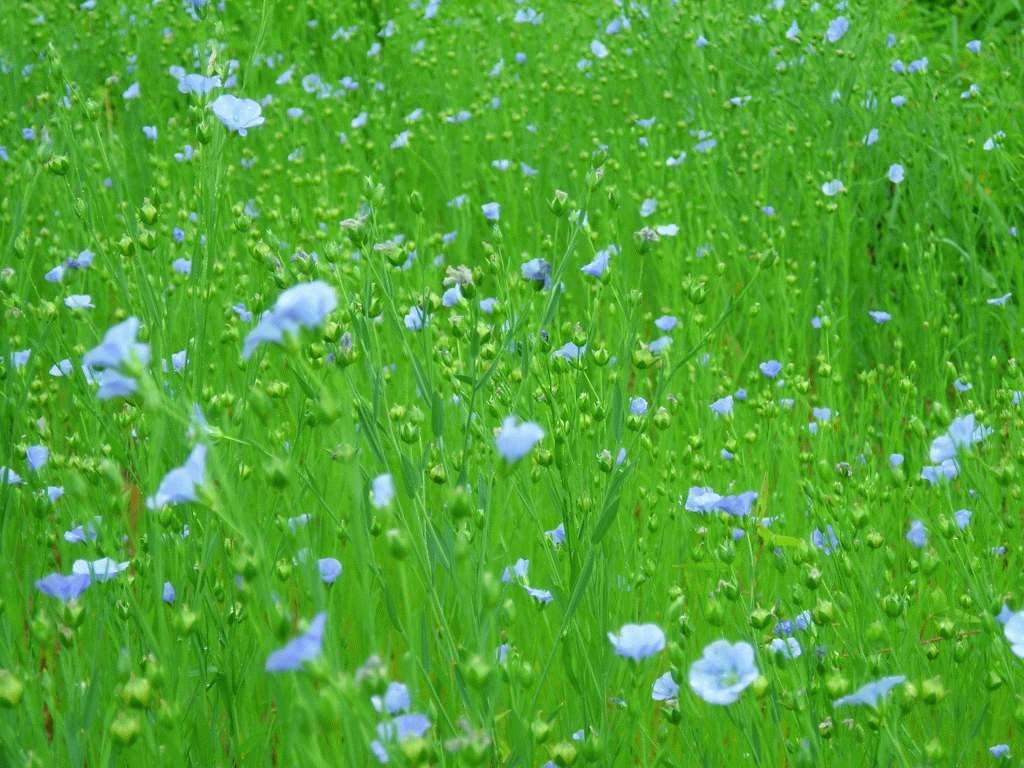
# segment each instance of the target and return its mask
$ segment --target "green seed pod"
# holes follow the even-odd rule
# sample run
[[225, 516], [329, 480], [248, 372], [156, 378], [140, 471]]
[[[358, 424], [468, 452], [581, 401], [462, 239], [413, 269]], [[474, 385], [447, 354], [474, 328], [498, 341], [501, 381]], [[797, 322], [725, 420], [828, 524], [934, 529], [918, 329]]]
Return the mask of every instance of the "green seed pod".
[[534, 741], [539, 744], [543, 744], [549, 738], [551, 729], [550, 725], [543, 718], [538, 717], [530, 724], [531, 733]]
[[24, 686], [20, 679], [6, 669], [0, 669], [0, 706], [7, 708], [12, 708], [17, 706], [20, 702], [22, 698], [24, 690]]
[[55, 155], [48, 160], [45, 165], [45, 169], [50, 173], [56, 176], [65, 176], [68, 172], [70, 164], [67, 155]]
[[562, 741], [552, 746], [550, 752], [553, 762], [560, 768], [568, 768], [575, 764], [578, 754], [578, 750], [574, 743], [567, 741]]
[[137, 714], [126, 711], [120, 711], [110, 725], [110, 732], [115, 741], [126, 746], [134, 742], [141, 732], [141, 719]]

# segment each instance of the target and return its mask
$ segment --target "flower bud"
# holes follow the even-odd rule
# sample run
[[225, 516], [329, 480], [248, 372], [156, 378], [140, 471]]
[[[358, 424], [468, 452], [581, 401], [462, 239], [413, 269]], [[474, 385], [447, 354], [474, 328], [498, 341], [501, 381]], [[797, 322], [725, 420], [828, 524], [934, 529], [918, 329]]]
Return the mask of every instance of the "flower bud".
[[562, 217], [565, 213], [567, 207], [568, 195], [565, 191], [556, 189], [552, 198], [549, 202], [549, 208], [556, 217]]
[[69, 169], [69, 161], [67, 155], [55, 155], [48, 160], [45, 165], [45, 169], [50, 173], [57, 176], [65, 176]]
[[551, 756], [554, 763], [561, 768], [567, 768], [575, 763], [577, 758], [578, 753], [575, 744], [569, 741], [563, 741], [556, 744], [551, 747]]
[[135, 741], [141, 731], [141, 721], [137, 714], [121, 710], [110, 725], [110, 732], [115, 741], [123, 745], [128, 745]]
[[12, 708], [17, 706], [20, 702], [22, 698], [24, 690], [24, 686], [20, 679], [6, 669], [0, 669], [0, 706], [7, 708]]
[[937, 676], [923, 681], [921, 688], [922, 700], [929, 705], [933, 705], [938, 703], [946, 697], [946, 691], [940, 677]]

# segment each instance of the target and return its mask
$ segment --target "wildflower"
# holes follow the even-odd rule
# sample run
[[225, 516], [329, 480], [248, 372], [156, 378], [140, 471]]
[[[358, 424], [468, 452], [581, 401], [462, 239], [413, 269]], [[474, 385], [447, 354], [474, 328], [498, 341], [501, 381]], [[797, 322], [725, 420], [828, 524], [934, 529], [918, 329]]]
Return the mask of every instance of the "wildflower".
[[754, 502], [758, 497], [757, 492], [749, 491], [735, 495], [721, 496], [709, 487], [695, 487], [689, 489], [685, 507], [687, 511], [699, 512], [722, 511], [735, 516], [745, 516], [749, 513]]
[[979, 54], [981, 50], [982, 46], [982, 42], [976, 39], [968, 42], [965, 47], [971, 52], [975, 54]]
[[[97, 394], [98, 399], [105, 400], [120, 397], [126, 397], [135, 393], [138, 388], [138, 380], [111, 369], [100, 371], [96, 378], [99, 387]], [[88, 377], [88, 367], [83, 369]]]
[[544, 430], [537, 424], [533, 422], [526, 422], [520, 423], [516, 416], [511, 415], [504, 420], [501, 428], [496, 435], [495, 442], [498, 451], [508, 464], [513, 464], [523, 458], [544, 436]]
[[550, 603], [553, 599], [553, 594], [547, 590], [533, 588], [524, 584], [523, 587], [527, 593], [539, 603], [544, 604]]
[[391, 474], [381, 474], [374, 478], [372, 485], [371, 496], [371, 503], [377, 509], [381, 509], [387, 507], [391, 502], [394, 495], [394, 484]]
[[240, 99], [230, 94], [222, 94], [211, 104], [211, 108], [217, 118], [231, 131], [236, 131], [241, 136], [246, 136], [248, 129], [258, 127], [266, 121], [261, 114], [261, 107], [258, 101], [250, 99]]
[[527, 8], [518, 8], [513, 18], [514, 23], [520, 24], [524, 24], [528, 23], [536, 26], [543, 22], [544, 13], [539, 13], [527, 6]]
[[544, 534], [556, 547], [564, 543], [566, 535], [564, 523], [560, 523], [554, 529], [545, 531]]
[[53, 573], [36, 581], [35, 586], [39, 591], [46, 595], [66, 602], [78, 598], [90, 584], [91, 580], [88, 573], [84, 574], [73, 573], [67, 577], [59, 573]]
[[64, 302], [65, 306], [72, 310], [87, 309], [95, 308], [90, 295], [86, 294], [75, 294], [65, 297]]
[[868, 314], [879, 326], [891, 320], [891, 314], [885, 311], [878, 310], [868, 311]]
[[715, 401], [710, 405], [710, 409], [718, 416], [730, 415], [733, 410], [733, 395], [727, 395]]
[[609, 265], [610, 257], [618, 253], [618, 248], [614, 245], [610, 245], [609, 247], [597, 252], [593, 260], [580, 269], [583, 273], [596, 278], [602, 277]]
[[178, 92], [184, 94], [194, 94], [199, 96], [203, 96], [207, 95], [217, 88], [222, 88], [221, 78], [217, 75], [211, 76], [210, 77], [195, 73], [189, 74], [184, 74], [178, 80]]
[[654, 655], [663, 650], [666, 642], [664, 633], [656, 624], [626, 624], [620, 630], [618, 636], [610, 631], [607, 636], [613, 647], [616, 655], [638, 661]]
[[418, 713], [401, 714], [392, 720], [379, 723], [376, 730], [378, 739], [371, 742], [371, 748], [380, 763], [386, 764], [390, 761], [387, 749], [384, 745], [385, 742], [396, 742], [400, 744], [411, 738], [421, 738], [431, 726], [431, 721], [425, 715]]
[[833, 197], [846, 190], [846, 188], [840, 180], [836, 179], [833, 179], [822, 184], [821, 190], [824, 195], [828, 197]]
[[388, 685], [383, 696], [371, 696], [371, 701], [376, 711], [381, 712], [385, 711], [392, 715], [411, 709], [411, 699], [408, 688], [404, 684], [392, 681]]
[[297, 531], [298, 528], [306, 526], [312, 518], [312, 516], [308, 514], [302, 514], [297, 516], [288, 518], [287, 520], [287, 524], [289, 528], [293, 533]]
[[832, 705], [836, 708], [847, 705], [864, 705], [872, 707], [876, 707], [880, 701], [885, 699], [893, 688], [905, 682], [907, 677], [901, 675], [889, 676], [865, 685], [853, 693], [835, 700]]
[[551, 267], [550, 263], [543, 259], [538, 257], [525, 262], [521, 267], [521, 274], [525, 280], [536, 283], [545, 289], [550, 288], [550, 277]]
[[635, 397], [630, 399], [629, 410], [631, 415], [638, 416], [643, 416], [648, 411], [648, 402], [642, 397]]
[[169, 581], [165, 581], [162, 590], [162, 601], [168, 604], [174, 604], [176, 597], [176, 592], [173, 584]]
[[197, 501], [197, 490], [205, 481], [205, 468], [207, 448], [202, 443], [193, 448], [185, 464], [170, 471], [166, 474], [159, 485], [155, 495], [146, 500], [147, 509], [158, 509], [165, 506]]
[[861, 141], [866, 146], [871, 146], [877, 142], [879, 137], [879, 132], [877, 128], [871, 128]]
[[292, 640], [283, 647], [271, 653], [266, 660], [265, 667], [266, 671], [270, 672], [293, 671], [299, 669], [305, 662], [316, 658], [321, 654], [323, 637], [327, 616], [324, 611], [315, 616], [311, 622], [307, 631]]
[[826, 530], [828, 539], [825, 538], [826, 534], [817, 528], [812, 532], [811, 537], [812, 544], [817, 548], [823, 551], [825, 555], [829, 555], [838, 547], [839, 542], [831, 525], [827, 525]]
[[246, 337], [243, 347], [243, 358], [248, 359], [260, 344], [265, 342], [282, 343], [285, 333], [292, 334], [297, 333], [300, 328], [312, 329], [322, 324], [325, 319], [337, 306], [337, 296], [334, 288], [320, 280], [293, 286], [280, 294], [273, 308], [262, 315], [256, 327]]
[[518, 579], [523, 581], [527, 580], [530, 563], [528, 559], [522, 558], [518, 558], [513, 566], [504, 568], [501, 580], [504, 584], [512, 583], [513, 579]]
[[705, 154], [709, 152], [717, 146], [717, 140], [712, 137], [708, 137], [695, 144], [693, 150], [699, 154]]
[[794, 659], [802, 656], [802, 650], [799, 641], [794, 637], [789, 637], [783, 638], [774, 638], [769, 645], [769, 649], [773, 654], [780, 655], [786, 659]]
[[403, 319], [403, 323], [406, 328], [411, 331], [421, 331], [425, 323], [425, 313], [418, 307], [413, 305]]
[[652, 198], [646, 198], [643, 202], [640, 209], [640, 216], [644, 218], [648, 217], [656, 211], [657, 207], [657, 201]]
[[114, 578], [129, 567], [130, 561], [118, 562], [108, 557], [104, 557], [94, 561], [88, 561], [81, 559], [75, 560], [72, 566], [72, 574], [87, 576], [100, 582], [105, 582]]
[[932, 441], [929, 450], [929, 457], [932, 462], [938, 464], [955, 459], [959, 451], [968, 449], [973, 445], [982, 441], [992, 433], [992, 428], [981, 426], [975, 426], [975, 417], [973, 413], [962, 417], [955, 418], [946, 433]]
[[837, 43], [847, 32], [849, 28], [849, 22], [845, 17], [840, 16], [830, 21], [826, 34], [826, 39], [831, 43]]
[[591, 42], [590, 47], [591, 53], [599, 60], [607, 58], [609, 52], [606, 46], [599, 40], [596, 39]]
[[745, 689], [757, 679], [759, 672], [755, 663], [753, 646], [745, 642], [730, 643], [725, 639], [714, 641], [705, 648], [701, 658], [689, 667], [689, 684], [696, 694], [707, 703], [719, 705], [728, 705], [734, 703]]
[[658, 355], [672, 344], [672, 338], [667, 336], [663, 336], [647, 344], [649, 351], [654, 355]]
[[148, 345], [136, 342], [136, 338], [141, 322], [135, 317], [130, 317], [124, 321], [112, 327], [107, 331], [101, 344], [86, 353], [83, 359], [83, 364], [95, 369], [116, 368], [136, 360], [144, 366], [149, 362], [150, 350]]
[[890, 182], [897, 185], [901, 183], [905, 178], [903, 165], [897, 163], [890, 166], [887, 172], [887, 177]]
[[[87, 541], [96, 541], [98, 537], [97, 530], [92, 523], [88, 523], [87, 528], [83, 525], [74, 526], [63, 534], [64, 540], [69, 543], [83, 543]], [[101, 522], [102, 518], [97, 515], [94, 519], [96, 523]]]
[[1012, 296], [1012, 293], [1007, 293], [999, 297], [989, 299], [985, 300], [988, 305], [997, 306], [1002, 306], [1006, 305]]
[[321, 578], [324, 583], [331, 584], [341, 575], [342, 567], [341, 562], [334, 558], [322, 558], [318, 560], [318, 570]]
[[1014, 654], [1019, 657], [1024, 658], [1024, 611], [1014, 614], [1008, 619], [1004, 625], [1004, 635], [1011, 644], [1011, 649]]
[[34, 445], [26, 448], [26, 461], [30, 470], [37, 471], [43, 467], [47, 462], [49, 458], [49, 450], [46, 446], [40, 445]]
[[674, 680], [671, 671], [665, 673], [655, 680], [652, 689], [652, 700], [657, 701], [672, 701], [678, 699], [679, 690], [679, 686]]
[[989, 748], [989, 751], [993, 758], [997, 759], [1010, 757], [1010, 749], [1009, 744], [1001, 744], [995, 745]]
[[936, 465], [923, 467], [920, 476], [932, 485], [936, 485], [941, 480], [951, 480], [958, 476], [959, 472], [958, 466], [955, 460], [951, 459], [947, 459]]
[[553, 356], [561, 358], [570, 361], [580, 361], [586, 352], [587, 345], [579, 346], [572, 342], [566, 342], [562, 347], [553, 352]]
[[909, 530], [905, 538], [916, 548], [923, 548], [927, 542], [927, 533], [924, 524], [919, 520], [913, 520]]
[[485, 218], [489, 221], [494, 222], [498, 222], [500, 218], [500, 204], [496, 202], [490, 202], [482, 205], [481, 210]]
[[676, 326], [679, 320], [675, 317], [670, 315], [662, 315], [654, 321], [655, 326], [660, 330], [666, 333], [672, 331]]
[[773, 359], [762, 363], [759, 365], [759, 369], [764, 376], [770, 379], [774, 379], [782, 369], [782, 364], [778, 361]]

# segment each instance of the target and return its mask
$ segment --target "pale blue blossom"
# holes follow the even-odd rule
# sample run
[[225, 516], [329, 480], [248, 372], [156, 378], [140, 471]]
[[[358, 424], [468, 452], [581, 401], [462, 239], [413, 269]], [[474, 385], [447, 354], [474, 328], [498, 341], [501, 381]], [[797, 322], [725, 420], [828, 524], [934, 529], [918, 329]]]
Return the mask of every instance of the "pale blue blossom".
[[518, 461], [528, 454], [535, 444], [544, 437], [544, 430], [537, 424], [533, 422], [526, 422], [520, 423], [518, 418], [513, 415], [505, 419], [495, 438], [496, 448], [507, 463], [512, 464]]
[[845, 17], [839, 16], [831, 21], [826, 32], [826, 39], [831, 43], [837, 43], [847, 32], [849, 28], [849, 22]]
[[245, 98], [241, 99], [231, 94], [222, 94], [211, 104], [211, 108], [217, 118], [231, 131], [237, 132], [241, 136], [246, 136], [249, 129], [260, 126], [266, 121], [262, 115], [260, 103], [254, 100]]
[[657, 701], [672, 701], [678, 699], [679, 689], [678, 685], [674, 680], [670, 670], [657, 678], [654, 683], [652, 689], [652, 700]]
[[373, 479], [371, 493], [371, 503], [375, 508], [380, 509], [387, 507], [391, 502], [395, 492], [393, 480], [391, 474], [381, 474]]
[[865, 685], [853, 693], [839, 698], [832, 703], [836, 708], [847, 705], [865, 705], [871, 707], [876, 707], [880, 701], [885, 699], [893, 688], [905, 682], [907, 678], [903, 675], [897, 675], [883, 678]]
[[270, 654], [266, 660], [265, 669], [269, 672], [294, 671], [302, 667], [304, 663], [320, 656], [327, 616], [324, 611], [315, 616], [311, 622], [307, 631], [292, 640], [283, 647]]
[[262, 315], [256, 327], [246, 337], [243, 347], [243, 358], [248, 359], [260, 344], [269, 342], [279, 344], [284, 340], [285, 334], [296, 334], [300, 328], [312, 329], [318, 327], [337, 306], [337, 294], [333, 287], [322, 281], [316, 281], [299, 284], [287, 289], [280, 294], [273, 308]]
[[691, 665], [688, 678], [690, 686], [701, 699], [708, 703], [718, 705], [729, 705], [737, 701], [742, 692], [758, 678], [759, 672], [755, 662], [754, 648], [747, 642], [730, 643], [726, 640], [722, 639], [713, 642], [704, 649], [701, 659]]
[[194, 447], [185, 463], [181, 466], [173, 469], [164, 476], [155, 494], [145, 501], [148, 509], [158, 509], [162, 507], [197, 501], [197, 490], [205, 483], [205, 468], [207, 448], [202, 443]]
[[664, 633], [656, 624], [627, 624], [622, 627], [617, 635], [611, 632], [607, 634], [616, 655], [638, 661], [657, 654], [664, 649], [666, 641]]
[[89, 561], [81, 559], [75, 560], [72, 566], [72, 574], [88, 576], [98, 582], [105, 582], [114, 578], [129, 567], [130, 561], [118, 562], [108, 557], [104, 557], [93, 561]]

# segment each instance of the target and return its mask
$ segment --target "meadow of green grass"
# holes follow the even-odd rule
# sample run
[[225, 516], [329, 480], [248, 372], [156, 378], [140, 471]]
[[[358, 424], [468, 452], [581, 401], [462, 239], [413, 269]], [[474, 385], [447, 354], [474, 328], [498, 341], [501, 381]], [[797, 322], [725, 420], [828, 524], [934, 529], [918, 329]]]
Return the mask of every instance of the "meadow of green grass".
[[955, 3], [659, 0], [608, 2], [158, 0], [12, 3], [0, 27], [0, 556], [10, 570], [0, 582], [0, 766], [838, 766], [1012, 765], [1024, 751], [1024, 615], [1021, 472], [1024, 455], [1018, 298], [1024, 291], [1021, 111], [1024, 106], [1024, 18], [1019, 0]]

